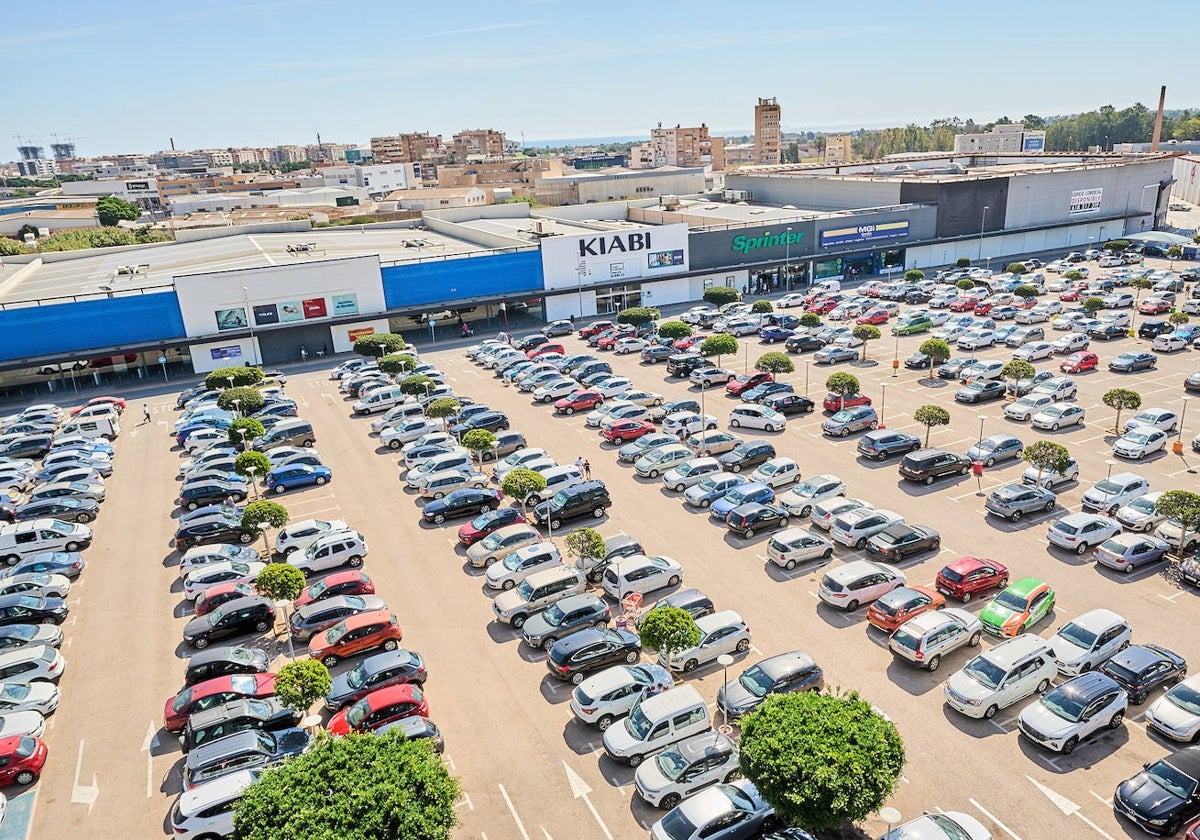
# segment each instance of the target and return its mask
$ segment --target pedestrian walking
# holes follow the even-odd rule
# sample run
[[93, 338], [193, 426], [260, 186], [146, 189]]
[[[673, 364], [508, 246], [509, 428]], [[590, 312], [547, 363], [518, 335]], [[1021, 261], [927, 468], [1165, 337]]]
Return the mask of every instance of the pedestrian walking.
[[583, 471], [585, 480], [591, 480], [591, 469], [589, 461], [585, 460], [583, 463]]
[[151, 413], [149, 408], [147, 404], [143, 404], [142, 410], [143, 412], [143, 424], [149, 423], [151, 420]]
[[580, 456], [575, 459], [574, 465], [578, 470], [582, 471], [585, 463], [583, 458]]
[[308, 357], [308, 353], [306, 347], [302, 344], [300, 348], [300, 353], [302, 362], [306, 362]]

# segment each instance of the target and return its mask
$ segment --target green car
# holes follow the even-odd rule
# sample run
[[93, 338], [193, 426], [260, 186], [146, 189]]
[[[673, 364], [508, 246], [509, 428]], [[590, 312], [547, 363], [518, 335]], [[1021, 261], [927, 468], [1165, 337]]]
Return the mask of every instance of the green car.
[[896, 336], [915, 334], [928, 331], [932, 326], [932, 320], [927, 316], [913, 316], [915, 317], [902, 318], [895, 323], [891, 329], [891, 333]]
[[1055, 593], [1047, 584], [1035, 578], [1027, 577], [1012, 584], [998, 594], [979, 615], [984, 631], [996, 636], [1013, 637], [1036, 624], [1048, 615], [1055, 605]]

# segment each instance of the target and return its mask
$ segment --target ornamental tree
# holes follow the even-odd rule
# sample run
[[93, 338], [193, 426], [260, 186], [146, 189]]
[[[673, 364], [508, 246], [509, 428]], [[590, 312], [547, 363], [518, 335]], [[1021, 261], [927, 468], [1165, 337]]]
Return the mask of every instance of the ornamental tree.
[[971, 260], [966, 257], [961, 257], [956, 260], [955, 265], [958, 268], [969, 268], [971, 264]]
[[1071, 462], [1070, 452], [1063, 445], [1044, 439], [1040, 439], [1024, 448], [1021, 455], [1023, 460], [1038, 469], [1037, 482], [1040, 485], [1044, 473], [1048, 471], [1052, 473], [1065, 473]]
[[1142, 397], [1138, 392], [1128, 389], [1116, 388], [1108, 391], [1101, 397], [1104, 405], [1115, 410], [1114, 433], [1120, 433], [1120, 415], [1125, 410], [1138, 410], [1142, 403]]
[[230, 442], [247, 450], [251, 441], [265, 434], [265, 427], [257, 418], [238, 418], [231, 423], [227, 431]]
[[775, 374], [791, 373], [795, 371], [795, 366], [791, 358], [783, 352], [768, 352], [759, 357], [754, 366], [757, 371]]
[[719, 367], [723, 355], [736, 353], [738, 348], [737, 339], [731, 335], [722, 333], [711, 335], [700, 344], [700, 355], [707, 357], [716, 356]]
[[1134, 288], [1140, 290], [1144, 290], [1151, 289], [1154, 284], [1150, 279], [1143, 277], [1136, 277], [1129, 280], [1129, 285]]
[[308, 751], [266, 771], [248, 788], [234, 807], [234, 836], [240, 840], [277, 840], [282, 837], [348, 840], [450, 840], [456, 821], [454, 804], [460, 795], [460, 786], [426, 739], [408, 740], [399, 729], [384, 734], [354, 733], [339, 737], [319, 735]]
[[1077, 269], [1070, 269], [1062, 273], [1062, 278], [1074, 281], [1081, 280], [1084, 278], [1083, 272]]
[[1178, 326], [1188, 323], [1189, 317], [1187, 314], [1181, 311], [1175, 311], [1169, 315], [1168, 319], [1169, 323]]
[[362, 336], [356, 339], [353, 348], [354, 352], [363, 356], [379, 358], [392, 354], [399, 353], [405, 349], [407, 345], [406, 341], [401, 335], [389, 333], [377, 333]]
[[917, 283], [924, 280], [926, 276], [925, 272], [919, 269], [911, 269], [905, 272], [904, 279], [908, 282], [913, 283]]
[[261, 392], [257, 388], [245, 386], [229, 388], [221, 392], [217, 400], [217, 407], [225, 411], [237, 411], [243, 416], [247, 416], [261, 409], [265, 404], [265, 400]]
[[863, 342], [862, 354], [861, 358], [865, 361], [867, 357], [867, 349], [870, 342], [881, 338], [881, 333], [877, 326], [867, 324], [859, 324], [854, 327], [852, 331], [852, 336]]
[[262, 367], [231, 366], [216, 369], [207, 374], [205, 378], [205, 389], [210, 390], [219, 390], [243, 386], [253, 386], [264, 379]]
[[1164, 492], [1155, 503], [1155, 512], [1179, 523], [1181, 527], [1180, 539], [1176, 547], [1181, 556], [1189, 542], [1188, 535], [1200, 533], [1200, 494], [1190, 491], [1176, 489]]
[[413, 357], [407, 354], [399, 353], [390, 353], [380, 358], [378, 364], [380, 371], [392, 375], [398, 375], [412, 369], [416, 366]]
[[924, 445], [928, 448], [931, 429], [936, 426], [948, 425], [951, 419], [948, 410], [938, 405], [928, 404], [918, 408], [914, 414], [914, 420], [927, 428]]
[[1174, 260], [1182, 258], [1183, 253], [1181, 248], [1177, 243], [1169, 247], [1166, 252], [1166, 256], [1173, 262]]
[[332, 679], [328, 669], [322, 662], [311, 659], [304, 659], [283, 665], [278, 672], [275, 684], [275, 696], [285, 705], [304, 715], [316, 701], [326, 696], [332, 687]]
[[493, 449], [496, 445], [497, 439], [494, 433], [486, 429], [474, 429], [467, 432], [462, 439], [462, 445], [474, 454], [477, 460], [482, 461], [485, 454]]
[[806, 312], [799, 316], [799, 324], [804, 327], [809, 328], [816, 328], [821, 326], [822, 324], [820, 316], [812, 312]]
[[949, 345], [946, 341], [939, 339], [927, 339], [918, 347], [918, 353], [929, 357], [931, 361], [931, 368], [944, 362], [951, 357], [951, 349]]
[[510, 471], [505, 477], [501, 487], [503, 494], [521, 503], [523, 510], [526, 504], [526, 500], [534, 493], [539, 493], [545, 489], [547, 483], [545, 477], [536, 471], [521, 468], [517, 468]]
[[739, 292], [734, 288], [727, 286], [714, 286], [704, 290], [702, 298], [705, 302], [718, 306], [739, 301], [741, 296]]
[[761, 299], [755, 301], [752, 305], [751, 309], [752, 313], [763, 314], [769, 313], [774, 311], [774, 307], [771, 301], [765, 299]]
[[693, 647], [700, 643], [701, 632], [690, 613], [678, 607], [662, 606], [652, 609], [642, 616], [638, 623], [638, 633], [643, 645], [661, 654], [664, 659], [669, 659], [672, 653]]
[[845, 398], [860, 393], [860, 383], [857, 377], [852, 374], [844, 372], [837, 372], [828, 377], [825, 384], [828, 391], [839, 398], [839, 410], [843, 409]]
[[676, 339], [690, 337], [693, 333], [691, 326], [681, 321], [668, 321], [663, 323], [659, 326], [658, 335], [663, 338]]
[[1027, 284], [1020, 284], [1012, 290], [1014, 295], [1023, 299], [1028, 299], [1038, 297], [1038, 290], [1035, 286]]
[[1028, 268], [1024, 262], [1014, 262], [1007, 265], [1005, 271], [1012, 274], [1022, 275], [1028, 273]]
[[424, 375], [412, 375], [400, 381], [399, 386], [402, 393], [413, 396], [423, 395], [436, 386], [436, 384], [432, 378]]
[[1081, 305], [1084, 310], [1089, 316], [1093, 316], [1099, 311], [1105, 309], [1105, 304], [1103, 299], [1098, 297], [1089, 297], [1082, 301]]
[[1106, 241], [1102, 247], [1102, 248], [1115, 254], [1119, 254], [1122, 253], [1129, 248], [1131, 243], [1127, 240], [1119, 239]]
[[1010, 390], [1015, 390], [1015, 383], [1020, 380], [1031, 378], [1037, 374], [1036, 368], [1030, 362], [1018, 359], [1013, 359], [1006, 363], [1001, 370], [1001, 376], [1010, 381]]
[[974, 281], [968, 278], [962, 278], [955, 283], [958, 289], [965, 291], [975, 287]]
[[289, 563], [275, 562], [265, 566], [254, 582], [254, 589], [260, 595], [272, 601], [295, 601], [302, 593], [306, 584], [305, 574], [299, 569]]
[[458, 413], [461, 409], [461, 405], [458, 400], [451, 397], [444, 397], [432, 401], [425, 410], [426, 416], [432, 419], [439, 419], [443, 421], [445, 427], [446, 419]]
[[575, 566], [581, 570], [586, 570], [590, 565], [588, 561], [596, 561], [602, 559], [606, 553], [604, 538], [593, 528], [583, 527], [570, 532], [564, 540], [568, 555], [576, 559]]
[[285, 526], [288, 522], [290, 517], [286, 509], [275, 501], [261, 500], [247, 504], [242, 513], [241, 525], [244, 530], [251, 531], [263, 530], [268, 527], [279, 529]]
[[629, 324], [635, 326], [640, 326], [655, 320], [661, 317], [661, 312], [657, 308], [640, 306], [628, 308], [619, 312], [617, 318], [617, 322], [623, 324]]
[[819, 831], [863, 819], [883, 806], [893, 794], [906, 761], [904, 745], [895, 725], [854, 692], [843, 695], [812, 692], [773, 694], [741, 721], [739, 769], [754, 785], [784, 823]]
[[272, 468], [271, 462], [268, 456], [261, 452], [254, 450], [249, 450], [238, 454], [234, 462], [234, 472], [252, 480], [264, 477]]

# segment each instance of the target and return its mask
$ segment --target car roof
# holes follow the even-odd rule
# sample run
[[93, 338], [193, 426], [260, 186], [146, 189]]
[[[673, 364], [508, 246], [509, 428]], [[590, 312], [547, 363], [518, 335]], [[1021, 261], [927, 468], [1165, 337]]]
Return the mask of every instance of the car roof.
[[1079, 699], [1084, 704], [1109, 691], [1120, 690], [1120, 686], [1110, 677], [1100, 672], [1092, 671], [1075, 677], [1056, 687], [1055, 690]]
[[744, 625], [745, 623], [741, 615], [734, 610], [722, 610], [696, 619], [695, 623], [702, 633], [707, 633], [720, 628], [732, 625]]
[[757, 663], [758, 668], [774, 680], [782, 676], [800, 670], [806, 670], [815, 666], [815, 660], [805, 652], [797, 650], [772, 656], [764, 659]]
[[240, 770], [225, 776], [219, 777], [182, 792], [179, 799], [179, 811], [186, 817], [190, 817], [211, 807], [241, 794], [258, 777], [254, 770]]
[[1017, 594], [1029, 594], [1047, 585], [1038, 578], [1030, 577], [1025, 577], [1010, 584], [1007, 589]]
[[1200, 746], [1191, 746], [1166, 756], [1162, 760], [1174, 767], [1181, 770], [1194, 779], [1200, 777]]
[[709, 731], [695, 735], [676, 743], [675, 748], [689, 765], [708, 757], [720, 754], [728, 754], [736, 751], [736, 746], [730, 738], [718, 732]]
[[248, 729], [224, 736], [207, 743], [196, 746], [186, 757], [186, 764], [188, 768], [192, 768], [206, 766], [214, 762], [245, 752], [255, 751], [259, 743], [260, 730], [254, 729]]

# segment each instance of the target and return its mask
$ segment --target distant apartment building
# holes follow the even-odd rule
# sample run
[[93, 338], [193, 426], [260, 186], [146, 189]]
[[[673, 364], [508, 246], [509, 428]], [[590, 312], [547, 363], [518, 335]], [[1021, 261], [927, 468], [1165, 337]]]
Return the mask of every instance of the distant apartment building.
[[462, 164], [444, 165], [437, 166], [437, 187], [444, 189], [480, 186], [496, 189], [509, 188], [516, 195], [533, 195], [537, 178], [563, 175], [563, 164], [561, 160], [548, 158], [521, 158], [516, 160], [500, 161], [485, 161]]
[[218, 167], [229, 167], [233, 165], [234, 161], [233, 155], [231, 151], [227, 149], [205, 149], [197, 152], [196, 154], [205, 160], [205, 166]]
[[353, 148], [345, 144], [330, 143], [322, 142], [322, 143], [305, 145], [305, 158], [312, 163], [336, 163], [346, 160], [346, 149]]
[[395, 163], [387, 164], [329, 166], [319, 170], [318, 178], [306, 179], [302, 182], [306, 187], [310, 182], [319, 182], [326, 186], [364, 189], [369, 197], [381, 196], [399, 190], [405, 190], [422, 185], [419, 172], [422, 165], [418, 163]]
[[725, 166], [725, 153], [724, 138], [711, 136], [705, 123], [697, 127], [683, 127], [679, 125], [672, 128], [664, 128], [660, 122], [657, 127], [651, 129], [650, 143], [636, 146], [631, 151], [630, 168], [651, 168], [663, 166], [692, 167], [710, 166], [714, 170], [723, 170]]
[[252, 148], [238, 148], [229, 150], [232, 159], [232, 163], [236, 165], [257, 165], [263, 163], [264, 159], [260, 149]]
[[460, 163], [473, 160], [491, 160], [500, 159], [505, 156], [505, 137], [503, 133], [490, 129], [464, 130], [452, 136], [452, 147], [456, 162]]
[[749, 143], [727, 144], [724, 147], [725, 167], [729, 168], [742, 165], [753, 164], [756, 162], [756, 147], [754, 143]]
[[59, 172], [59, 166], [57, 161], [53, 159], [35, 158], [16, 162], [19, 176], [30, 178], [50, 178]]
[[1027, 130], [1023, 124], [996, 125], [989, 133], [961, 134], [955, 136], [954, 153], [970, 153], [974, 152], [991, 153], [1006, 152], [1015, 153], [1044, 151], [1046, 132], [1041, 130]]
[[442, 138], [438, 135], [431, 135], [426, 132], [386, 136], [372, 137], [370, 141], [371, 154], [376, 163], [401, 163], [434, 160], [445, 155]]
[[824, 164], [837, 164], [850, 162], [852, 158], [852, 134], [833, 134], [825, 136], [825, 150], [823, 160]]
[[303, 147], [296, 145], [281, 145], [273, 148], [270, 152], [270, 163], [276, 164], [295, 163], [307, 162], [307, 158]]
[[547, 174], [536, 179], [534, 195], [539, 204], [550, 206], [577, 205], [627, 199], [652, 198], [670, 195], [689, 195], [703, 192], [706, 188], [706, 167], [683, 168], [667, 166], [646, 170], [613, 168], [593, 171], [571, 171], [564, 174]]
[[755, 163], [762, 165], [780, 164], [782, 159], [781, 148], [782, 131], [781, 126], [781, 109], [775, 97], [770, 98], [759, 98], [755, 110]]
[[488, 205], [493, 203], [491, 191], [480, 187], [460, 187], [456, 188], [427, 188], [415, 190], [404, 190], [393, 192], [386, 197], [386, 202], [396, 202], [398, 209], [418, 211]]

